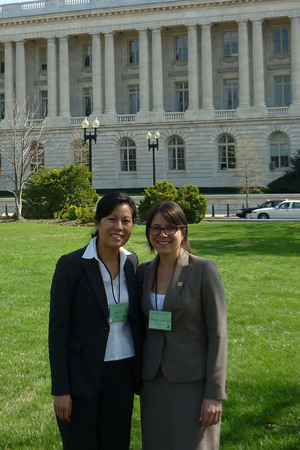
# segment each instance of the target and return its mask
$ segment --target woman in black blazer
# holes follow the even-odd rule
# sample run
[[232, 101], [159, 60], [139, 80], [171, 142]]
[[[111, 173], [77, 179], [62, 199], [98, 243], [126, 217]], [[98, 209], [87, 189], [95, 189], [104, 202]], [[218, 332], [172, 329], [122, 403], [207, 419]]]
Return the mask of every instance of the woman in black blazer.
[[121, 193], [112, 193], [102, 197], [97, 206], [95, 221], [96, 232], [88, 246], [61, 257], [57, 264], [52, 283], [49, 328], [49, 350], [55, 413], [62, 438], [64, 449], [81, 450], [129, 450], [130, 430], [134, 391], [139, 389], [139, 349], [140, 345], [139, 316], [139, 302], [136, 276], [137, 256], [123, 249], [130, 236], [136, 214], [136, 206], [131, 198]]

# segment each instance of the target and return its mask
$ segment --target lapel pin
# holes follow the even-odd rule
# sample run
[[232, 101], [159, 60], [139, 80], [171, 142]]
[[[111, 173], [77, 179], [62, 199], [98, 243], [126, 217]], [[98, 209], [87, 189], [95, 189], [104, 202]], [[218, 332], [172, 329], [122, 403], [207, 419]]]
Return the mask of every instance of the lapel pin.
[[182, 286], [182, 282], [180, 281], [178, 281], [177, 285], [178, 287]]

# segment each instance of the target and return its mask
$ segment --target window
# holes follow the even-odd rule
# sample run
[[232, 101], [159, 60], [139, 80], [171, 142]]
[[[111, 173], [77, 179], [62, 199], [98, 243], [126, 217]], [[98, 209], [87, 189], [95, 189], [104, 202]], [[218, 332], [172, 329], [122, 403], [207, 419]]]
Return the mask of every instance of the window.
[[47, 48], [45, 47], [41, 47], [39, 50], [39, 59], [40, 71], [47, 71]]
[[128, 44], [128, 53], [129, 57], [128, 58], [129, 64], [139, 64], [139, 40], [130, 40]]
[[87, 88], [83, 89], [83, 96], [84, 106], [83, 104], [84, 110], [84, 115], [87, 116], [91, 115], [92, 111], [92, 89], [90, 88]]
[[87, 69], [92, 67], [92, 46], [90, 45], [84, 45], [83, 48], [83, 67]]
[[188, 107], [189, 100], [188, 93], [188, 83], [186, 82], [178, 82], [180, 83], [175, 83], [175, 92], [176, 110], [177, 112], [181, 112], [185, 111]]
[[178, 137], [174, 137], [169, 141], [168, 146], [168, 169], [171, 170], [185, 170], [184, 146], [184, 143], [182, 139]]
[[129, 113], [131, 114], [135, 114], [139, 111], [140, 107], [140, 96], [139, 85], [131, 85], [133, 86], [128, 86], [129, 102]]
[[183, 60], [187, 60], [188, 58], [188, 36], [178, 36], [180, 37], [176, 37], [176, 52], [175, 59], [180, 61]]
[[235, 169], [236, 167], [235, 148], [234, 140], [232, 136], [228, 135], [224, 135], [219, 139], [218, 144], [218, 166], [219, 170]]
[[36, 141], [32, 141], [31, 144], [31, 151], [30, 149], [31, 154], [31, 158], [30, 163], [32, 172], [33, 171], [38, 171], [40, 167], [44, 165], [44, 148], [41, 142]]
[[5, 72], [5, 65], [4, 52], [2, 51], [0, 51], [0, 74], [4, 74]]
[[291, 102], [291, 89], [290, 76], [275, 76], [274, 79], [274, 91], [275, 103], [275, 107], [279, 107], [290, 106]]
[[48, 92], [46, 91], [41, 91], [40, 94], [40, 105], [41, 117], [44, 118], [48, 113]]
[[274, 53], [279, 54], [285, 53], [289, 53], [289, 32], [288, 28], [277, 28], [279, 29], [274, 29]]
[[124, 139], [126, 140], [123, 140], [120, 146], [120, 168], [122, 172], [132, 172], [136, 171], [136, 147], [134, 141], [133, 141], [129, 139]]
[[225, 109], [235, 109], [238, 107], [239, 103], [239, 80], [237, 79], [233, 79], [231, 80], [224, 80], [224, 93], [225, 99], [224, 103]]
[[272, 135], [270, 139], [270, 154], [272, 167], [277, 168], [285, 168], [289, 166], [289, 139], [284, 133], [278, 132]]
[[4, 119], [5, 113], [5, 94], [1, 93], [0, 96], [0, 118], [1, 120]]
[[223, 48], [224, 56], [225, 58], [229, 57], [238, 56], [238, 34], [237, 30], [232, 32], [228, 32], [224, 33], [223, 38], [223, 43], [224, 47]]

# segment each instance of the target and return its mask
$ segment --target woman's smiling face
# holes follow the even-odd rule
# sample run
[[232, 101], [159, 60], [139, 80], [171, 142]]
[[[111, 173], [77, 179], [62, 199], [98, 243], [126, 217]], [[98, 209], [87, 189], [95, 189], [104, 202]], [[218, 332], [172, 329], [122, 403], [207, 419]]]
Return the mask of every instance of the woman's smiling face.
[[[165, 230], [161, 230], [158, 236], [153, 236], [149, 232], [149, 238], [151, 243], [155, 250], [160, 254], [174, 254], [178, 255], [180, 250], [181, 245], [184, 235], [183, 236], [184, 230], [178, 229], [174, 234], [170, 235], [166, 234]], [[162, 213], [157, 213], [153, 218], [150, 226], [155, 227], [164, 228], [171, 225], [164, 217]]]
[[98, 244], [103, 247], [115, 249], [120, 247], [126, 244], [131, 234], [133, 226], [132, 211], [131, 207], [126, 203], [120, 203], [114, 208], [108, 216], [104, 217], [98, 222], [95, 223], [95, 226], [99, 233], [99, 239]]

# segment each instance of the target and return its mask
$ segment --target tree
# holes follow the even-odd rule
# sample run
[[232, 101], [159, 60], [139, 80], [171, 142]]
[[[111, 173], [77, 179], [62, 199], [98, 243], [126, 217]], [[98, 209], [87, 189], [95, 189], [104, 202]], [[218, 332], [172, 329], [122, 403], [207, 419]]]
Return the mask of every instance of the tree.
[[268, 185], [270, 192], [275, 193], [300, 193], [300, 148], [294, 156], [290, 158], [290, 170], [287, 171], [285, 175], [276, 179]]
[[175, 201], [181, 206], [186, 216], [188, 223], [198, 223], [204, 218], [207, 210], [207, 200], [203, 195], [199, 193], [199, 187], [192, 185], [185, 185], [177, 189], [176, 189], [174, 185], [165, 180], [157, 182], [153, 187], [144, 190], [144, 198], [140, 203], [138, 210], [139, 217], [145, 222], [150, 211], [158, 202], [165, 201]]
[[144, 198], [140, 202], [138, 210], [138, 215], [142, 220], [146, 220], [148, 214], [154, 205], [155, 206], [158, 202], [165, 201], [175, 201], [177, 191], [174, 185], [165, 180], [154, 183], [156, 184], [152, 187], [144, 189]]
[[90, 182], [91, 174], [86, 166], [77, 166], [73, 163], [71, 166], [60, 169], [51, 169], [43, 168], [38, 172], [33, 174], [27, 179], [24, 192], [24, 216], [28, 218], [39, 219], [53, 218], [56, 212], [62, 213], [67, 211], [70, 206], [81, 207], [93, 209], [99, 198], [99, 196], [93, 188]]
[[300, 177], [300, 149], [298, 149], [298, 150], [294, 156], [290, 158], [290, 166], [291, 168], [290, 173], [292, 173], [298, 177], [299, 179]]
[[207, 211], [208, 202], [204, 195], [199, 193], [199, 188], [196, 186], [191, 184], [189, 185], [185, 185], [179, 188], [177, 194], [176, 198], [176, 202], [180, 205], [184, 212], [186, 216], [188, 223], [198, 223], [203, 220]]
[[4, 189], [14, 195], [17, 217], [22, 216], [23, 196], [24, 187], [27, 179], [34, 173], [37, 172], [44, 163], [44, 148], [46, 144], [50, 139], [49, 131], [45, 119], [36, 120], [39, 108], [29, 103], [28, 99], [24, 99], [23, 105], [19, 105], [14, 101], [8, 114], [5, 114], [5, 128], [2, 132], [2, 137], [0, 145], [0, 153], [2, 165], [2, 169], [0, 173], [0, 179]]
[[237, 166], [235, 172], [240, 178], [240, 182], [239, 191], [244, 194], [246, 194], [246, 207], [249, 207], [249, 194], [255, 192], [261, 192], [267, 187], [262, 183], [265, 175], [265, 171], [256, 148], [255, 140], [250, 134], [245, 138], [237, 140], [236, 151], [236, 156]]
[[89, 150], [88, 143], [83, 140], [77, 133], [76, 135], [72, 142], [71, 141], [71, 146], [73, 150], [74, 154], [74, 159], [76, 166], [80, 166], [84, 165], [88, 167], [89, 165]]

